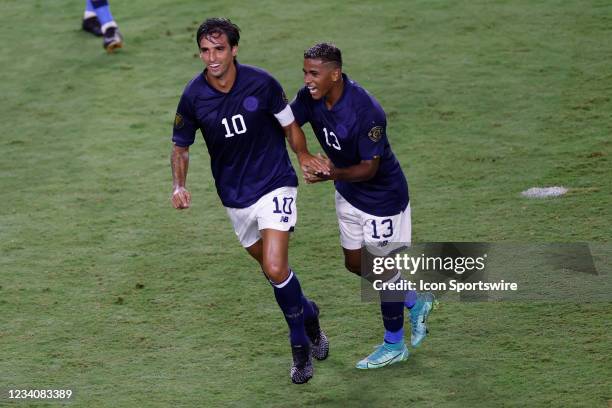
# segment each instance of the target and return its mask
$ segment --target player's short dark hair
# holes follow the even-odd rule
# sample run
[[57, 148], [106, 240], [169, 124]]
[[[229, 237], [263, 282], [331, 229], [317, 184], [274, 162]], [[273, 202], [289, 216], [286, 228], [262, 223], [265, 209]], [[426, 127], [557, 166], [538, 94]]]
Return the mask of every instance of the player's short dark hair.
[[338, 68], [342, 68], [342, 59], [341, 50], [333, 44], [324, 42], [316, 44], [304, 52], [304, 59], [319, 59], [326, 62], [334, 63]]
[[208, 18], [198, 28], [196, 36], [196, 41], [199, 48], [200, 44], [201, 37], [216, 36], [224, 33], [228, 38], [229, 43], [231, 47], [238, 45], [240, 37], [240, 28], [230, 20], [226, 18]]

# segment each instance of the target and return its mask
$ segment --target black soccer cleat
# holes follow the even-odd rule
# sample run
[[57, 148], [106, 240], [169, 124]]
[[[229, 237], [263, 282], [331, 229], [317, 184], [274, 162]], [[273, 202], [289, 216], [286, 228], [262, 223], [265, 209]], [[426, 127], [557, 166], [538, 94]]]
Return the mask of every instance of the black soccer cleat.
[[103, 46], [108, 53], [112, 53], [116, 48], [122, 48], [123, 44], [123, 38], [119, 31], [117, 27], [109, 27], [103, 35]]
[[325, 333], [320, 327], [318, 316], [319, 316], [319, 309], [315, 302], [312, 302], [314, 308], [317, 316], [313, 319], [305, 322], [305, 328], [311, 344], [310, 347], [310, 352], [311, 356], [318, 360], [324, 360], [328, 357], [329, 351], [329, 341]]
[[313, 376], [313, 367], [309, 349], [309, 346], [297, 345], [292, 345], [293, 364], [290, 371], [291, 381], [295, 384], [302, 384], [308, 382]]
[[95, 36], [100, 37], [102, 36], [101, 26], [99, 21], [96, 16], [94, 16], [83, 19], [82, 24], [82, 28], [83, 30], [92, 34]]

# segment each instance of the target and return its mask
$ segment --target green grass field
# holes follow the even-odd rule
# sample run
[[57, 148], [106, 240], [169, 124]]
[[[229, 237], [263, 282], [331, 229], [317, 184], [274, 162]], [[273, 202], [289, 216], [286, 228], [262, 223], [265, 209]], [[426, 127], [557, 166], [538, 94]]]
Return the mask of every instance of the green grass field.
[[[286, 327], [268, 284], [236, 239], [215, 191], [202, 138], [192, 149], [188, 185], [193, 195], [193, 208], [179, 213], [170, 206], [170, 137], [175, 108], [184, 85], [202, 68], [192, 36], [200, 21], [209, 16], [228, 16], [242, 27], [239, 61], [265, 68], [280, 80], [290, 96], [301, 86], [302, 51], [317, 41], [332, 40], [343, 50], [346, 72], [377, 96], [389, 116], [389, 138], [410, 182], [414, 241], [609, 242], [612, 222], [612, 137], [612, 6], [609, 1], [365, 1], [289, 3], [275, 0], [211, 2], [155, 0], [112, 0], [112, 10], [126, 39], [125, 48], [115, 55], [105, 55], [100, 40], [80, 31], [83, 1], [4, 0], [0, 1], [0, 123], [0, 194], [0, 388], [72, 388], [75, 394], [72, 407], [328, 406], [445, 407], [605, 407], [612, 398], [612, 303], [443, 302], [430, 319], [431, 336], [405, 363], [365, 373], [352, 368], [383, 336], [377, 304], [360, 302], [360, 282], [343, 268], [331, 184], [300, 185], [298, 227], [292, 239], [290, 257], [305, 290], [322, 307], [322, 323], [331, 339], [331, 358], [315, 365], [315, 378], [305, 386], [290, 385]], [[531, 186], [563, 185], [572, 189], [563, 199], [524, 200], [519, 193]], [[309, 135], [311, 150], [320, 151], [315, 140]], [[59, 403], [31, 403], [34, 407], [55, 406]]]

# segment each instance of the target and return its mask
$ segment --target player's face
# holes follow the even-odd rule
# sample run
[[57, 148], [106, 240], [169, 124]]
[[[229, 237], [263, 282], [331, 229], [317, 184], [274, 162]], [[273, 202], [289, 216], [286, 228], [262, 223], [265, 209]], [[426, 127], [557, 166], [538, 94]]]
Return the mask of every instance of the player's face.
[[318, 100], [328, 95], [328, 94], [341, 77], [341, 70], [334, 65], [333, 63], [325, 62], [319, 59], [313, 59], [305, 58], [303, 68], [304, 76], [304, 82], [307, 88], [308, 88], [313, 99]]
[[215, 34], [217, 35], [203, 36], [200, 40], [200, 57], [208, 69], [208, 74], [216, 78], [223, 78], [233, 63], [234, 58], [237, 54], [238, 46], [230, 46], [228, 38], [226, 34]]

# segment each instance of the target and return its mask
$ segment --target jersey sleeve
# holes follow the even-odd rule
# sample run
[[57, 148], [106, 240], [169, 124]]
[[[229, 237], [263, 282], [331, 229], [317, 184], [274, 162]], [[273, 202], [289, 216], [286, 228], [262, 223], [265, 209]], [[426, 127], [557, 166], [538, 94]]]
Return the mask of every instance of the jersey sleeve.
[[196, 119], [192, 104], [186, 93], [183, 93], [179, 102], [176, 113], [174, 123], [172, 140], [175, 145], [182, 147], [188, 147], [194, 143], [196, 132], [198, 128]]
[[273, 114], [277, 114], [284, 110], [288, 104], [288, 101], [286, 97], [282, 87], [278, 81], [272, 77], [270, 77], [268, 82], [267, 97], [267, 104], [269, 111]]
[[266, 104], [269, 110], [276, 118], [283, 127], [290, 125], [294, 121], [294, 117], [291, 108], [289, 107], [287, 98], [281, 85], [277, 80], [270, 76], [269, 78], [267, 90], [267, 102]]
[[370, 160], [383, 155], [385, 147], [387, 143], [386, 126], [386, 118], [384, 113], [382, 110], [374, 108], [367, 112], [362, 112], [362, 115], [359, 138], [359, 152], [361, 160]]
[[298, 92], [293, 100], [290, 105], [294, 115], [296, 121], [300, 127], [309, 121], [308, 108], [308, 97], [310, 97], [307, 93], [306, 95], [307, 89], [302, 87]]

